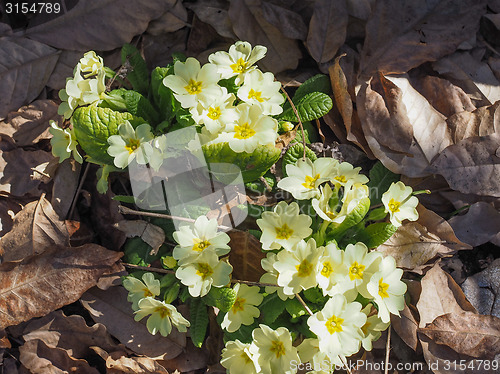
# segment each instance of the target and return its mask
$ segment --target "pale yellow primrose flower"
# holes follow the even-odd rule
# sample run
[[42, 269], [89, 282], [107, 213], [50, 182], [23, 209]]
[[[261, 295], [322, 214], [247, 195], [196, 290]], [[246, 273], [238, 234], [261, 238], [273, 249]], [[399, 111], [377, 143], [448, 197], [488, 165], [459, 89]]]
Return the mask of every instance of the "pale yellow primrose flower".
[[143, 274], [142, 279], [143, 281], [131, 276], [126, 277], [122, 282], [125, 289], [127, 289], [129, 292], [127, 299], [130, 302], [132, 302], [132, 308], [134, 311], [138, 309], [138, 305], [139, 301], [147, 297], [152, 297], [160, 295], [160, 281], [156, 279], [152, 273], [148, 272], [148, 273]]
[[345, 186], [349, 182], [356, 184], [360, 183], [364, 184], [368, 183], [369, 179], [365, 175], [358, 173], [361, 171], [361, 167], [354, 168], [353, 165], [347, 162], [343, 162], [338, 165], [336, 169], [335, 174], [331, 180], [335, 184], [341, 186]]
[[269, 72], [263, 73], [259, 70], [255, 70], [245, 75], [243, 86], [238, 89], [237, 95], [239, 99], [250, 104], [262, 107], [263, 114], [268, 115], [277, 115], [282, 113], [283, 109], [281, 106], [285, 100], [284, 96], [280, 94], [281, 83], [277, 81], [274, 81], [274, 75]]
[[62, 129], [59, 127], [55, 121], [51, 120], [50, 123], [51, 129], [50, 127], [49, 131], [53, 136], [50, 141], [52, 148], [52, 154], [57, 157], [59, 157], [59, 162], [62, 162], [73, 154], [74, 159], [81, 164], [83, 161], [82, 157], [79, 153], [77, 149], [77, 142], [74, 134], [74, 130], [70, 128]]
[[348, 273], [348, 269], [344, 262], [344, 252], [337, 247], [335, 243], [330, 243], [325, 247], [322, 255], [318, 261], [316, 272], [316, 278], [319, 286], [322, 290], [323, 294], [332, 296], [337, 293], [343, 293], [337, 289], [336, 285], [344, 280]]
[[[265, 258], [261, 259], [261, 267], [266, 273], [261, 276], [260, 281], [261, 283], [278, 284], [277, 279], [279, 274], [273, 265], [277, 260], [277, 255], [272, 252], [268, 252]], [[279, 287], [265, 286], [265, 293], [269, 294], [277, 292], [279, 298], [284, 301], [290, 298], [294, 298], [294, 295], [286, 295], [283, 291], [283, 287]]]
[[256, 307], [262, 303], [263, 299], [263, 295], [259, 292], [261, 288], [254, 286], [246, 286], [248, 285], [238, 283], [233, 288], [237, 295], [234, 304], [224, 317], [221, 327], [231, 333], [237, 331], [241, 325], [251, 325], [256, 317], [257, 319], [260, 314], [260, 310]]
[[319, 342], [319, 347], [320, 351], [326, 353], [331, 360], [335, 360], [337, 356], [346, 357], [358, 352], [360, 348], [361, 341], [364, 336], [361, 328], [365, 323], [367, 318], [365, 314], [361, 312], [361, 304], [357, 302], [348, 303], [344, 295], [340, 294], [336, 294], [326, 303], [323, 309], [308, 318], [307, 323], [311, 331], [317, 335]]
[[319, 158], [313, 162], [307, 158], [306, 159], [300, 158], [295, 165], [291, 164], [286, 165], [286, 172], [288, 176], [278, 182], [278, 187], [291, 193], [295, 199], [300, 200], [308, 199], [320, 196], [319, 185], [333, 178], [338, 161], [332, 158]]
[[386, 323], [390, 321], [390, 315], [391, 313], [399, 316], [399, 311], [404, 309], [404, 295], [407, 289], [407, 287], [405, 283], [401, 281], [403, 270], [396, 267], [396, 262], [392, 256], [386, 256], [381, 262], [379, 266], [379, 271], [373, 274], [369, 282], [366, 287], [367, 291], [373, 298], [379, 309], [378, 314], [381, 320]]
[[104, 70], [104, 66], [102, 57], [98, 56], [94, 51], [90, 51], [85, 53], [83, 58], [81, 58], [79, 62], [81, 71], [84, 77], [87, 78], [93, 75], [97, 75]]
[[119, 135], [113, 135], [108, 138], [108, 144], [110, 144], [107, 151], [110, 156], [114, 157], [114, 165], [119, 168], [126, 168], [135, 158], [138, 164], [144, 165], [148, 163], [153, 153], [152, 145], [149, 142], [153, 139], [153, 135], [151, 131], [151, 127], [147, 124], [141, 124], [134, 130], [129, 121], [126, 121], [118, 126]]
[[311, 204], [316, 213], [320, 216], [323, 220], [331, 222], [340, 223], [345, 219], [345, 215], [341, 215], [339, 207], [340, 203], [338, 196], [338, 189], [334, 188], [334, 190], [332, 190], [329, 184], [320, 187], [320, 197], [312, 199]]
[[158, 332], [163, 336], [168, 336], [172, 329], [172, 324], [181, 332], [186, 332], [188, 327], [190, 326], [190, 322], [181, 315], [173, 305], [155, 299], [151, 297], [146, 297], [139, 301], [138, 305], [139, 309], [135, 313], [134, 320], [139, 321], [148, 315], [152, 315], [148, 319], [146, 325], [150, 333], [154, 335]]
[[228, 341], [225, 347], [222, 351], [220, 364], [227, 369], [229, 374], [255, 374], [260, 373], [260, 367], [257, 362], [254, 355], [249, 352], [250, 343], [243, 344], [238, 340], [234, 341]]
[[372, 310], [373, 306], [372, 304], [369, 304], [361, 311], [367, 315], [367, 320], [362, 329], [364, 336], [362, 343], [363, 348], [367, 351], [372, 351], [372, 342], [377, 340], [380, 338], [382, 331], [385, 331], [389, 326], [391, 322], [384, 322], [376, 315], [368, 316]]
[[224, 261], [220, 261], [215, 251], [207, 251], [205, 250], [191, 262], [181, 265], [176, 271], [176, 276], [184, 285], [188, 286], [188, 290], [191, 296], [196, 297], [205, 296], [209, 291], [211, 286], [220, 287], [227, 285], [230, 281], [229, 275], [232, 271], [232, 266]]
[[222, 87], [222, 95], [211, 97], [210, 100], [203, 103], [199, 101], [198, 105], [190, 109], [193, 120], [198, 124], [204, 124], [205, 127], [210, 133], [215, 134], [224, 128], [227, 124], [236, 122], [238, 115], [234, 106], [233, 105], [235, 98], [234, 94], [228, 94], [226, 88]]
[[292, 345], [292, 338], [289, 330], [284, 327], [280, 327], [274, 330], [266, 325], [260, 324], [258, 328], [254, 329], [252, 333], [253, 340], [250, 346], [250, 353], [255, 356], [261, 369], [259, 373], [268, 374], [291, 374], [297, 371], [291, 364], [292, 361], [301, 362], [297, 352], [297, 348]]
[[264, 250], [271, 250], [283, 247], [287, 250], [291, 250], [293, 246], [303, 239], [311, 235], [312, 231], [310, 227], [312, 223], [312, 219], [308, 215], [300, 214], [300, 209], [297, 203], [293, 201], [289, 206], [286, 202], [281, 201], [274, 207], [273, 212], [263, 212], [261, 217], [256, 222], [262, 232], [260, 240]]
[[324, 246], [316, 248], [316, 244], [315, 240], [311, 238], [307, 243], [303, 240], [296, 244], [292, 251], [280, 251], [277, 255], [277, 261], [272, 265], [278, 272], [278, 284], [283, 288], [283, 292], [287, 295], [292, 295], [304, 290], [314, 287], [318, 284], [316, 277], [316, 271], [318, 267], [318, 261], [324, 250]]
[[411, 221], [416, 221], [419, 216], [416, 207], [419, 202], [417, 196], [411, 196], [413, 191], [411, 187], [405, 185], [400, 181], [396, 183], [392, 183], [388, 190], [383, 194], [381, 199], [385, 208], [385, 212], [389, 212], [390, 216], [390, 220], [393, 225], [397, 227], [401, 226], [403, 220], [407, 219]]
[[355, 244], [350, 244], [346, 247], [343, 258], [344, 264], [348, 269], [348, 273], [344, 280], [339, 282], [336, 289], [341, 293], [345, 295], [348, 301], [353, 301], [357, 296], [359, 291], [364, 297], [370, 298], [372, 297], [365, 288], [370, 280], [372, 275], [379, 270], [379, 266], [382, 260], [383, 256], [380, 252], [368, 252], [368, 249], [364, 243], [359, 242]]
[[314, 338], [308, 338], [303, 340], [301, 344], [297, 347], [299, 355], [307, 374], [331, 374], [336, 366], [342, 366], [342, 361], [337, 357], [334, 359], [330, 359], [327, 354], [319, 349], [319, 340]]
[[212, 54], [208, 57], [209, 62], [217, 66], [217, 70], [221, 75], [221, 79], [228, 79], [236, 75], [235, 84], [239, 85], [243, 81], [246, 74], [256, 69], [255, 63], [264, 57], [267, 51], [266, 47], [258, 45], [252, 48], [250, 43], [241, 41], [238, 41], [229, 48], [229, 53], [221, 51]]
[[172, 90], [176, 99], [178, 100], [183, 108], [192, 108], [197, 106], [199, 102], [206, 104], [212, 101], [214, 97], [218, 97], [222, 95], [222, 88], [216, 84], [220, 80], [220, 75], [217, 71], [217, 67], [211, 64], [206, 64], [201, 68], [199, 61], [194, 58], [190, 57], [186, 59], [185, 63], [178, 61], [174, 64], [174, 75], [168, 75], [163, 80], [163, 84]]
[[206, 216], [199, 216], [193, 224], [184, 224], [179, 227], [179, 230], [173, 233], [173, 238], [178, 244], [173, 251], [173, 258], [179, 261], [179, 265], [183, 265], [197, 257], [204, 251], [213, 251], [219, 256], [227, 254], [230, 250], [228, 243], [231, 239], [225, 232], [218, 232], [218, 226], [216, 218], [209, 220]]
[[278, 136], [277, 132], [278, 126], [278, 122], [273, 118], [262, 114], [262, 110], [259, 106], [255, 106], [244, 103], [236, 107], [238, 118], [235, 122], [227, 124], [217, 140], [217, 142], [228, 142], [230, 147], [234, 152], [239, 153], [244, 152], [251, 153], [260, 145], [273, 145]]

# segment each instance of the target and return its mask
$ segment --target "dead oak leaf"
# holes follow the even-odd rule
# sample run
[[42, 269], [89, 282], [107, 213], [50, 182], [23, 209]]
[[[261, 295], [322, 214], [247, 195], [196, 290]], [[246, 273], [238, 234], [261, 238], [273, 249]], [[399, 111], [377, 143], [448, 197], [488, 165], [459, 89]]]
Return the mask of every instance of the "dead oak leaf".
[[152, 247], [150, 255], [156, 255], [160, 247], [165, 241], [165, 234], [163, 230], [159, 227], [143, 220], [122, 220], [114, 224], [114, 227], [125, 233], [127, 237], [139, 237], [146, 243]]
[[100, 347], [96, 346], [92, 348], [99, 356], [105, 360], [108, 374], [161, 374], [163, 373], [168, 374], [167, 370], [164, 368], [154, 360], [148, 357], [127, 357], [125, 352], [119, 351], [108, 353]]

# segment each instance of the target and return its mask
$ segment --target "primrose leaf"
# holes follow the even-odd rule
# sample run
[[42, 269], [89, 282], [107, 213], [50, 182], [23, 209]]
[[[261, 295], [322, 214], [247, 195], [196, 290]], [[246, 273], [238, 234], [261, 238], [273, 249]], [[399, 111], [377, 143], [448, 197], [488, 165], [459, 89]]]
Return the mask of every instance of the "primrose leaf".
[[121, 52], [121, 56], [122, 64], [127, 65], [127, 62], [130, 66], [130, 70], [127, 71], [127, 78], [130, 82], [135, 90], [142, 94], [146, 95], [148, 91], [149, 83], [149, 75], [146, 63], [142, 57], [138, 49], [130, 44], [126, 43], [122, 48]]
[[[333, 103], [331, 99], [327, 94], [320, 92], [313, 92], [307, 94], [294, 103], [302, 122], [306, 121], [310, 121], [321, 118], [331, 110]], [[280, 119], [290, 121], [297, 122], [297, 119], [291, 107], [289, 107], [280, 115]]]

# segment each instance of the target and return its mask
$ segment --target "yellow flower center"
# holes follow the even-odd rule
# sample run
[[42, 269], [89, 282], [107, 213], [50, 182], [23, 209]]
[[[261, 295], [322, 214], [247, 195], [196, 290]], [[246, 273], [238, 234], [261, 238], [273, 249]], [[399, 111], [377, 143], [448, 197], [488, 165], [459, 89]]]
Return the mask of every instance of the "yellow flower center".
[[336, 176], [334, 179], [341, 183], [346, 183], [347, 181], [346, 177], [342, 175], [340, 176]]
[[154, 313], [158, 313], [162, 319], [165, 319], [166, 317], [170, 317], [171, 313], [169, 309], [165, 307], [163, 307], [159, 306], [161, 307], [157, 307], [154, 309]]
[[310, 275], [312, 271], [314, 265], [307, 260], [305, 258], [300, 264], [296, 266], [297, 271], [297, 275], [300, 277], [306, 277]]
[[248, 124], [249, 123], [246, 123], [240, 126], [235, 126], [235, 133], [234, 138], [239, 139], [247, 139], [251, 137], [256, 133], [254, 129], [251, 128]]
[[198, 94], [202, 92], [201, 85], [202, 87], [202, 82], [200, 81], [196, 81], [192, 79], [190, 79], [187, 86], [184, 87], [188, 93], [188, 94], [193, 95]]
[[230, 66], [234, 73], [242, 73], [246, 71], [248, 63], [241, 58], [239, 58], [236, 63], [230, 65]]
[[398, 212], [401, 204], [400, 202], [396, 201], [393, 199], [391, 199], [388, 205], [390, 211], [394, 213]]
[[129, 141], [127, 145], [125, 147], [128, 151], [130, 155], [132, 153], [139, 148], [140, 144], [140, 140], [138, 139], [129, 139]]
[[220, 107], [216, 107], [214, 108], [210, 107], [207, 116], [208, 117], [213, 120], [217, 120], [221, 116], [221, 112]]
[[331, 277], [330, 276], [333, 272], [333, 268], [330, 262], [329, 261], [325, 261], [323, 264], [323, 267], [321, 271], [321, 275], [327, 278]]
[[276, 237], [277, 239], [281, 239], [288, 240], [292, 235], [294, 231], [295, 230], [290, 229], [286, 223], [281, 227], [279, 228], [275, 228], [276, 232]]
[[389, 285], [388, 284], [383, 282], [383, 278], [382, 277], [379, 281], [379, 292], [378, 290], [379, 295], [383, 298], [388, 298], [389, 296], [389, 294], [387, 292]]
[[213, 270], [208, 263], [200, 263], [198, 264], [197, 265], [197, 269], [196, 274], [202, 278], [202, 280], [204, 280], [208, 277], [209, 277], [213, 274]]
[[208, 247], [210, 246], [210, 242], [206, 240], [203, 241], [199, 239], [195, 239], [195, 244], [192, 248], [193, 251], [201, 252], [202, 251]]
[[271, 346], [270, 351], [274, 353], [276, 356], [276, 358], [279, 358], [285, 354], [285, 349], [284, 345], [281, 341], [277, 340], [271, 342]]
[[262, 93], [259, 91], [255, 91], [252, 89], [251, 88], [248, 95], [248, 99], [254, 99], [258, 101], [259, 102], [263, 102], [264, 100], [265, 99], [261, 98]]
[[154, 296], [151, 291], [147, 288], [143, 288], [142, 290], [143, 292], [144, 298], [150, 296]]
[[241, 353], [241, 357], [245, 362], [245, 364], [249, 364], [252, 360], [251, 359], [245, 351], [242, 351]]
[[326, 321], [325, 325], [329, 333], [332, 334], [343, 331], [342, 327], [342, 323], [345, 321], [341, 318], [339, 318], [334, 315], [333, 315]]
[[305, 183], [301, 184], [306, 188], [311, 189], [315, 188], [315, 182], [320, 178], [320, 174], [319, 173], [314, 176], [316, 177], [306, 176], [305, 179]]
[[362, 279], [363, 277], [363, 273], [365, 269], [365, 266], [359, 264], [355, 261], [351, 266], [349, 269], [349, 274], [350, 280], [358, 279]]
[[236, 313], [244, 310], [244, 306], [246, 301], [244, 298], [238, 297], [237, 297], [231, 309], [233, 313]]
[[364, 335], [367, 335], [368, 333], [368, 328], [369, 328], [371, 324], [370, 322], [366, 322], [365, 325], [363, 325], [361, 329]]
[[324, 213], [329, 217], [329, 218], [333, 220], [334, 219], [337, 217], [337, 213], [336, 212], [328, 211]]

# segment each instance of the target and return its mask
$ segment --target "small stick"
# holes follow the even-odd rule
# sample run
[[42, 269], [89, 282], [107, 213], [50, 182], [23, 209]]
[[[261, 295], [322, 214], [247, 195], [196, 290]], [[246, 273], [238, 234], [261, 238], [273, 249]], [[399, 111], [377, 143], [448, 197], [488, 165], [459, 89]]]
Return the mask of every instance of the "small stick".
[[82, 188], [84, 182], [88, 173], [90, 167], [90, 163], [87, 163], [82, 177], [78, 186], [75, 194], [74, 194], [72, 203], [69, 211], [67, 217], [67, 219], [71, 219], [72, 216], [74, 212], [74, 210], [76, 206], [77, 198]]
[[305, 162], [306, 156], [306, 150], [305, 135], [302, 122], [295, 106], [290, 97], [284, 88], [281, 85], [281, 89], [285, 94], [291, 106], [294, 113], [298, 120], [302, 135], [303, 151], [303, 159]]
[[386, 346], [385, 365], [384, 374], [388, 374], [388, 370], [389, 370], [388, 366], [390, 353], [391, 332], [392, 329], [391, 326], [389, 326], [387, 338]]
[[302, 305], [309, 315], [312, 316], [313, 314], [311, 310], [304, 301], [298, 293], [295, 294], [295, 295], [297, 299]]

